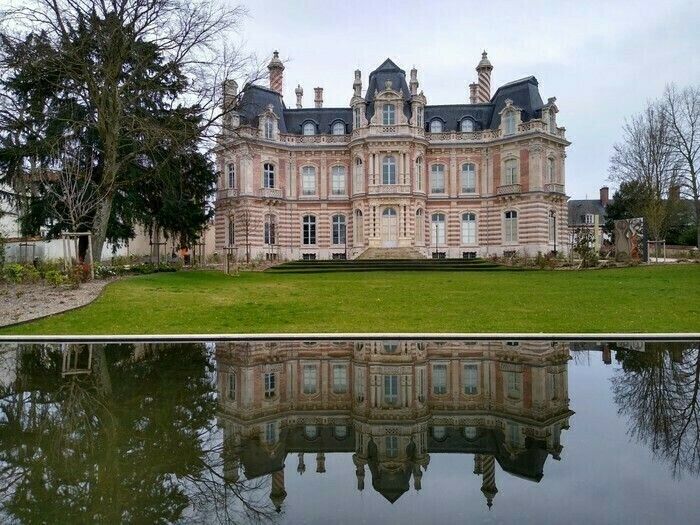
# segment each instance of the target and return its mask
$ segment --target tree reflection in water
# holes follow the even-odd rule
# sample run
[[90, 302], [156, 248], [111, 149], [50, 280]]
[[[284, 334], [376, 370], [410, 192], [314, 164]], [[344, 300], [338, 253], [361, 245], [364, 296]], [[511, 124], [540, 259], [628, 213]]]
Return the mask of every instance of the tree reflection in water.
[[64, 523], [120, 522], [163, 523], [185, 519], [222, 523], [272, 519], [276, 514], [267, 496], [266, 480], [225, 480], [221, 436], [215, 424], [216, 395], [211, 358], [204, 344], [142, 345], [29, 345], [16, 349], [16, 376], [13, 384], [0, 390], [0, 521]]
[[651, 448], [656, 457], [669, 464], [675, 477], [685, 473], [695, 476], [700, 475], [700, 416], [699, 412], [700, 368], [700, 346], [696, 343], [647, 343], [643, 352], [618, 348], [617, 358], [623, 365], [612, 380], [615, 399], [621, 414], [629, 418], [629, 434]]

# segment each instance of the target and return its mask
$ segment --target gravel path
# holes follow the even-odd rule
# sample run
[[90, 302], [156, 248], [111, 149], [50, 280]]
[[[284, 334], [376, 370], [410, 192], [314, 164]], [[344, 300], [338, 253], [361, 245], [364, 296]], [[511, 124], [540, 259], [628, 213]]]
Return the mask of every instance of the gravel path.
[[104, 287], [115, 279], [107, 279], [95, 280], [80, 285], [79, 289], [72, 289], [67, 286], [54, 287], [43, 284], [26, 284], [16, 285], [0, 283], [0, 327], [31, 320], [58, 313], [88, 304], [98, 297]]

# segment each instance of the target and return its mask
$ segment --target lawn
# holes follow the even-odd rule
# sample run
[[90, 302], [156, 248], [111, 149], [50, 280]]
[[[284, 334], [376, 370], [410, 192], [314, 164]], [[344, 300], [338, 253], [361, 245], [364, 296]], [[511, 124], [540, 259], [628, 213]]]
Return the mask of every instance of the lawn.
[[1, 334], [136, 334], [301, 332], [622, 332], [700, 332], [700, 264], [583, 271], [461, 272], [386, 272], [276, 275], [250, 272], [235, 276], [209, 271], [198, 271], [148, 275], [130, 278], [111, 284], [95, 302], [83, 308], [30, 323], [0, 330]]

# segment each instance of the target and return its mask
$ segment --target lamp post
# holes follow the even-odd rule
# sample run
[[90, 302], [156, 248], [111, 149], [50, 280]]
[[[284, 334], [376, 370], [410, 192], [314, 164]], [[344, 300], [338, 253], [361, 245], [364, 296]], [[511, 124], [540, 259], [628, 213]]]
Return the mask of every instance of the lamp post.
[[550, 210], [550, 217], [552, 221], [553, 229], [553, 252], [556, 257], [557, 254], [557, 247], [556, 226], [556, 215], [554, 211], [555, 210]]

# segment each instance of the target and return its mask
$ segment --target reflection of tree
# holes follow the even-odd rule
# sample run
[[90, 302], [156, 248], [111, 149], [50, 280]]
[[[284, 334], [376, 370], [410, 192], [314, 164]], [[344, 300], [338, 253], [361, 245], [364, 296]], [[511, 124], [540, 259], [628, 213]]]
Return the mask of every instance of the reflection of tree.
[[613, 392], [621, 414], [628, 416], [630, 421], [630, 435], [651, 448], [656, 456], [669, 463], [675, 475], [680, 475], [683, 471], [696, 476], [700, 474], [700, 349], [697, 344], [681, 343], [647, 343], [645, 352], [619, 350], [617, 356], [624, 366], [613, 379]]
[[228, 483], [223, 474], [222, 441], [213, 422], [217, 406], [212, 375], [213, 369], [204, 345], [152, 346], [115, 345], [92, 347], [92, 365], [88, 373], [62, 376], [61, 348], [47, 346], [26, 348], [20, 353], [15, 386], [0, 393], [0, 515], [23, 522], [109, 522], [164, 523], [200, 514], [203, 521], [229, 522], [242, 515], [251, 520], [269, 517], [273, 510], [258, 488], [258, 482], [239, 481]]

